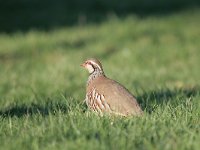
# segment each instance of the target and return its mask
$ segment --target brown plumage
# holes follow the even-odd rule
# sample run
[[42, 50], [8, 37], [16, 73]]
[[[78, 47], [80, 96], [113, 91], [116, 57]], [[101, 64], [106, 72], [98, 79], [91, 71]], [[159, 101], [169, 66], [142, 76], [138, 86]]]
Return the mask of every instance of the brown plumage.
[[94, 111], [101, 113], [102, 113], [106, 112], [124, 116], [131, 115], [137, 115], [135, 116], [142, 115], [143, 112], [137, 102], [136, 98], [123, 86], [117, 82], [113, 80], [106, 77], [103, 70], [101, 63], [96, 59], [89, 59], [83, 63], [82, 66], [88, 70], [90, 74], [87, 82], [86, 93], [86, 98], [85, 100], [88, 107]]

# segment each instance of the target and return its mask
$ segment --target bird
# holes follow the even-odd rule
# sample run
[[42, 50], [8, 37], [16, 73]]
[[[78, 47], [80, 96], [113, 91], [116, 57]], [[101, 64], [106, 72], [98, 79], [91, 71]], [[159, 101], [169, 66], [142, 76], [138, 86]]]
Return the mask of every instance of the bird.
[[90, 58], [80, 65], [83, 67], [89, 72], [89, 75], [86, 86], [86, 97], [84, 101], [85, 101], [88, 108], [95, 112], [102, 114], [111, 114], [123, 116], [142, 116], [143, 112], [136, 99], [124, 86], [116, 81], [109, 78], [105, 75], [101, 62], [97, 59], [93, 58]]

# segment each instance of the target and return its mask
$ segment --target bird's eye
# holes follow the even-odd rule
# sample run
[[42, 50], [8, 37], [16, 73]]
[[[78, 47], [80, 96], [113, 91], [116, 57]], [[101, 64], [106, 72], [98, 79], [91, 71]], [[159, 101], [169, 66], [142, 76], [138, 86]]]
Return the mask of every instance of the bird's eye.
[[86, 62], [86, 64], [92, 65], [92, 63], [90, 62]]

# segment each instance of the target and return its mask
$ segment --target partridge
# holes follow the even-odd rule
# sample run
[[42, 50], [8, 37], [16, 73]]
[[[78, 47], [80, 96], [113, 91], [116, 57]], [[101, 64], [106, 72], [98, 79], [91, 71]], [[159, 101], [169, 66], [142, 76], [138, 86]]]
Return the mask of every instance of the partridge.
[[106, 77], [104, 73], [103, 68], [100, 62], [96, 59], [91, 58], [91, 59], [86, 60], [81, 66], [88, 70], [89, 74], [89, 77], [87, 82], [86, 91], [86, 97], [85, 101], [88, 107], [92, 110], [96, 112], [98, 112], [102, 114], [105, 113], [114, 114], [124, 116], [133, 115], [138, 116], [143, 114], [143, 112], [140, 107], [135, 97], [123, 86], [119, 83], [113, 80]]

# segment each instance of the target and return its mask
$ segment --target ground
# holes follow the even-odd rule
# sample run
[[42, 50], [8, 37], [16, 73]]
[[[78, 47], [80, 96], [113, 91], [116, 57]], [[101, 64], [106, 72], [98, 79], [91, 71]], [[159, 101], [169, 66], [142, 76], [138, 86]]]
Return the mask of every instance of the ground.
[[[26, 32], [2, 33], [0, 35], [0, 127], [0, 149], [35, 149], [53, 149], [57, 150], [62, 149], [114, 149], [171, 150], [179, 149], [198, 150], [200, 146], [200, 105], [199, 101], [200, 97], [199, 77], [200, 71], [199, 67], [200, 51], [200, 10], [189, 10], [166, 15], [157, 16], [151, 15], [141, 18], [134, 15], [127, 15], [126, 17], [120, 18], [114, 15], [98, 24], [92, 23], [85, 25], [60, 28], [49, 31], [45, 31], [31, 30]], [[144, 117], [130, 117], [126, 118], [120, 117], [105, 116], [101, 117], [89, 111], [83, 102], [85, 95], [85, 89], [88, 73], [79, 66], [86, 58], [94, 57], [100, 59], [104, 67], [106, 75], [124, 85], [136, 96], [144, 112]]]

